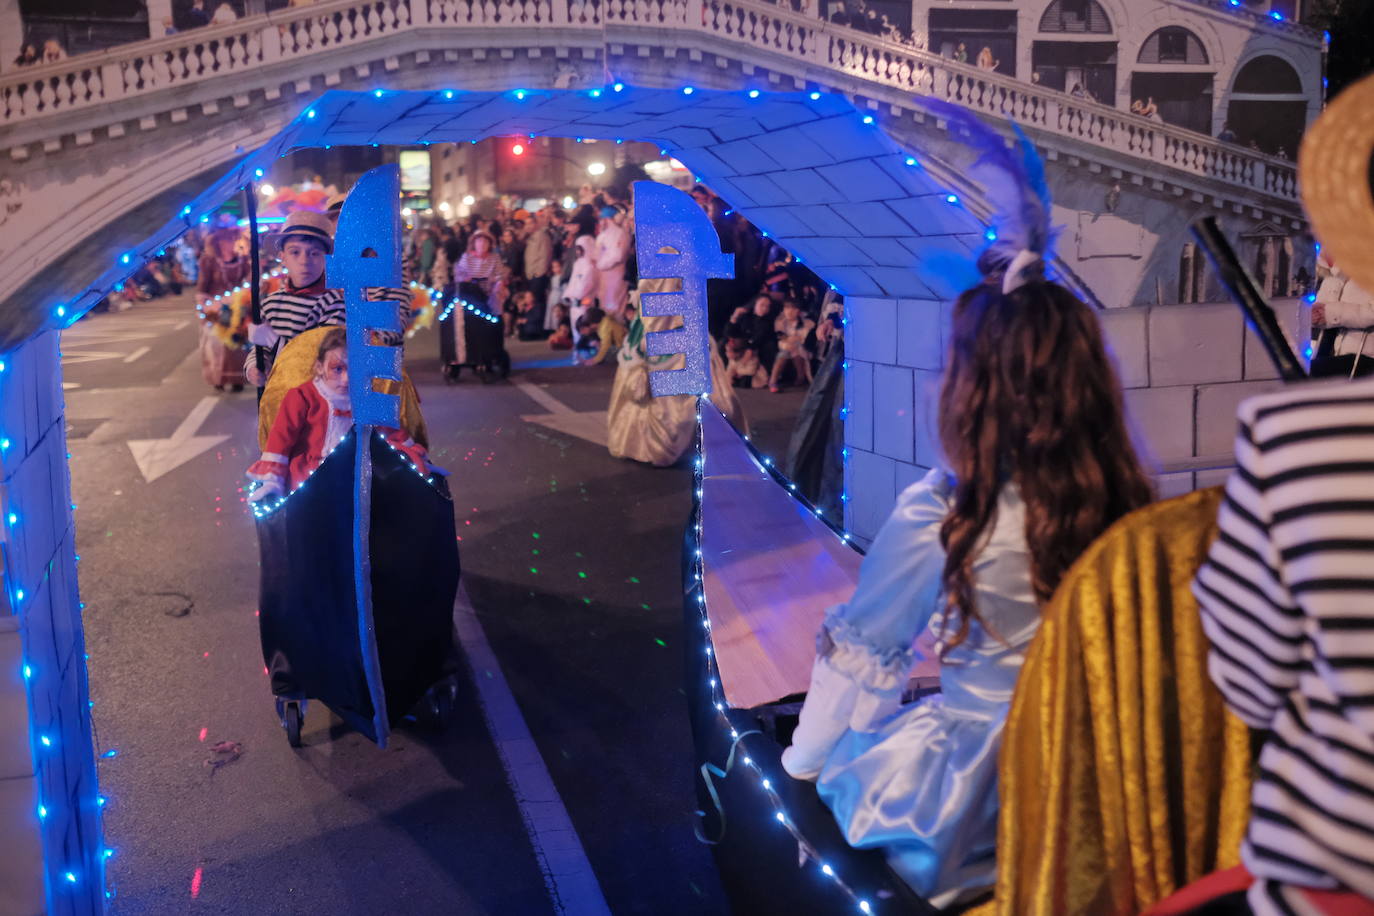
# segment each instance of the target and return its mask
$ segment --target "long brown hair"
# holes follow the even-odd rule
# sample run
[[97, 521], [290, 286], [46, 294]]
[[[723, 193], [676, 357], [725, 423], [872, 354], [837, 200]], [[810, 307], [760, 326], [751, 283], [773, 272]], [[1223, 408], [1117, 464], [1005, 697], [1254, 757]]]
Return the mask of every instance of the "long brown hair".
[[1152, 487], [1139, 462], [1127, 429], [1119, 380], [1104, 346], [1097, 320], [1091, 310], [1062, 286], [1035, 280], [1006, 295], [994, 286], [979, 286], [962, 293], [953, 310], [951, 343], [939, 403], [939, 432], [943, 451], [955, 478], [952, 508], [941, 526], [941, 540], [946, 552], [943, 579], [946, 606], [945, 629], [957, 618], [957, 629], [950, 640], [941, 633], [945, 652], [967, 639], [972, 618], [984, 623], [976, 607], [973, 565], [995, 516], [999, 492], [1007, 483], [1017, 484], [1025, 509], [1025, 535], [1030, 558], [1031, 585], [1037, 602], [1044, 604], [1078, 555], [1115, 520], [1152, 499]]

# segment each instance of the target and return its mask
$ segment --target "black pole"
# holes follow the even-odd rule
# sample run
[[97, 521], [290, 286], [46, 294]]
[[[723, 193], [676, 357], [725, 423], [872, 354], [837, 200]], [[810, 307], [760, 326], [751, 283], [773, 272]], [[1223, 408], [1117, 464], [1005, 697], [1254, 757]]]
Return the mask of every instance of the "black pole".
[[1285, 336], [1272, 309], [1224, 236], [1215, 218], [1208, 216], [1195, 221], [1190, 227], [1192, 234], [1211, 260], [1222, 282], [1255, 329], [1262, 344], [1284, 380], [1295, 381], [1309, 377]]
[[[250, 277], [251, 319], [254, 324], [261, 324], [261, 288], [260, 245], [257, 215], [256, 192], [254, 182], [250, 180], [244, 188], [245, 205], [250, 231]], [[265, 357], [261, 347], [254, 345], [253, 349], [259, 378], [263, 379], [265, 372]], [[258, 386], [258, 397], [260, 402], [264, 390], [263, 385]]]

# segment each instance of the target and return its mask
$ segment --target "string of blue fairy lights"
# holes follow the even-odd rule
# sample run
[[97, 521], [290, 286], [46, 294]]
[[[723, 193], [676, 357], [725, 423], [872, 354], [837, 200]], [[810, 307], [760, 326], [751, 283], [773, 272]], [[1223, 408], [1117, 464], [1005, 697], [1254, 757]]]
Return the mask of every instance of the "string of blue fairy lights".
[[[271, 500], [248, 501], [256, 521], [265, 519], [282, 507], [289, 499], [305, 487], [334, 452], [354, 436], [354, 431], [350, 430], [323, 458], [320, 465], [308, 472], [305, 478], [290, 492]], [[381, 431], [374, 428], [373, 435], [399, 457], [406, 466], [429, 485], [434, 486], [434, 474], [418, 465], [384, 436]], [[259, 488], [253, 487], [250, 493]]]
[[[698, 398], [696, 415], [698, 452], [694, 463], [693, 509], [690, 523], [694, 538], [691, 554], [693, 565], [693, 578], [686, 600], [696, 604], [705, 634], [704, 665], [709, 700], [723, 729], [736, 744], [741, 738], [741, 733], [730, 719], [713, 644], [704, 582], [705, 558], [702, 550], [705, 449], [701, 423], [703, 406], [714, 409], [707, 394]], [[789, 814], [780, 794], [770, 778], [753, 758], [744, 753], [739, 760], [755, 776], [771, 807], [773, 820], [788, 831], [820, 873], [842, 891], [858, 913], [873, 914], [875, 906], [869, 896], [851, 886], [838, 871], [817, 852]], [[799, 493], [796, 484], [784, 476], [770, 458], [761, 454], [747, 436], [741, 434], [742, 441], [759, 471], [779, 485], [853, 549], [860, 550], [849, 534]]]
[[[447, 320], [454, 310], [460, 305], [467, 311], [493, 324], [501, 324], [501, 318], [464, 299], [456, 295], [436, 317], [439, 322]], [[443, 292], [434, 288], [412, 282], [411, 287], [416, 288], [425, 288], [430, 295], [432, 302], [442, 303], [444, 298]]]
[[[92, 794], [86, 800], [94, 810], [96, 839], [93, 861], [83, 861], [83, 851], [90, 848], [80, 843], [75, 850], [70, 850], [65, 839], [57, 843], [43, 843], [45, 850], [57, 846], [77, 858], [54, 863], [45, 856], [46, 887], [50, 901], [63, 889], [78, 893], [83, 892], [88, 879], [94, 871], [94, 885], [106, 899], [113, 898], [114, 892], [107, 882], [105, 865], [116, 851], [104, 844], [103, 810], [108, 800], [98, 790], [98, 776], [92, 759], [88, 777], [81, 780]], [[56, 734], [43, 729], [29, 716], [29, 745], [34, 768], [36, 798], [34, 812], [42, 831], [48, 830], [47, 821], [60, 813], [57, 809], [58, 799], [45, 795], [46, 773], [54, 765], [67, 769]], [[24, 651], [21, 658], [20, 671], [29, 710], [39, 709], [34, 692], [43, 673], [27, 652], [27, 640], [23, 640]], [[12, 610], [15, 615], [21, 614], [29, 594], [13, 575], [9, 555], [5, 561]], [[53, 586], [53, 564], [60, 561], [55, 555], [44, 566], [41, 582], [28, 584], [35, 594]], [[20, 513], [11, 508], [6, 511], [4, 522], [8, 529], [18, 529], [22, 523]], [[80, 675], [82, 683], [89, 684], [88, 653], [82, 652]], [[86, 605], [80, 601], [75, 576], [69, 584], [78, 614]], [[12, 444], [10, 437], [2, 437], [0, 441], [0, 452], [8, 452]], [[9, 362], [0, 358], [0, 377], [9, 373]], [[73, 544], [73, 574], [81, 559]], [[99, 757], [112, 759], [118, 752], [110, 749]], [[87, 698], [87, 715], [95, 705]], [[70, 509], [74, 514], [78, 506], [71, 502]], [[69, 783], [63, 778], [58, 783], [64, 787]], [[74, 542], [74, 526], [69, 529]], [[84, 804], [82, 797], [75, 803]]]

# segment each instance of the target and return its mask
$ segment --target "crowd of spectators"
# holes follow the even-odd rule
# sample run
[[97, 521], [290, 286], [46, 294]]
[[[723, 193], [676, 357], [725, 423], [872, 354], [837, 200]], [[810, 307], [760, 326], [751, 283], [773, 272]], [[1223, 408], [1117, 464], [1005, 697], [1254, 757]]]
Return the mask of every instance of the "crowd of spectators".
[[[97, 311], [120, 311], [137, 303], [150, 301], [169, 296], [180, 296], [186, 288], [196, 288], [201, 278], [200, 264], [203, 257], [210, 248], [211, 231], [190, 230], [162, 253], [140, 266], [127, 281], [119, 286], [97, 307]], [[240, 250], [236, 256], [246, 258], [246, 241], [237, 246]]]
[[[526, 340], [547, 339], [552, 349], [576, 348], [590, 363], [604, 360], [634, 316], [632, 291], [637, 282], [629, 192], [612, 186], [569, 209], [551, 204], [537, 210], [513, 209], [451, 222], [438, 218], [413, 230], [404, 253], [408, 277], [445, 292], [445, 299], [458, 295], [501, 316], [506, 335]], [[708, 282], [709, 324], [736, 386], [780, 388], [787, 383], [809, 385], [815, 365], [839, 331], [838, 300], [818, 277], [703, 185], [691, 191], [716, 228], [724, 251], [735, 254], [735, 278]]]
[[25, 43], [19, 56], [15, 58], [14, 64], [19, 67], [24, 67], [57, 62], [67, 59], [67, 54], [60, 41], [55, 38], [48, 38], [43, 42], [41, 52], [34, 42]]

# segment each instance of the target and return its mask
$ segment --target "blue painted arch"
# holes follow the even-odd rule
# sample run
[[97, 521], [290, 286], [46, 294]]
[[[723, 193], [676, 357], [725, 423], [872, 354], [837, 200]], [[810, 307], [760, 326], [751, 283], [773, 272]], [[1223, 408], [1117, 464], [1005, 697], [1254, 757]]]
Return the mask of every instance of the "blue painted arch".
[[[456, 143], [525, 134], [652, 141], [679, 160], [836, 289], [849, 296], [947, 300], [977, 279], [973, 264], [987, 228], [960, 195], [941, 185], [911, 152], [899, 149], [868, 113], [836, 94], [633, 88], [618, 84], [595, 90], [423, 91], [328, 92], [311, 102], [282, 132], [247, 154], [167, 219], [160, 229], [128, 250], [108, 252], [108, 268], [95, 277], [69, 276], [49, 307], [46, 327], [65, 327], [102, 299], [135, 269], [271, 168], [279, 158], [299, 149], [332, 145]], [[5, 335], [9, 347], [41, 328], [35, 327]]]

